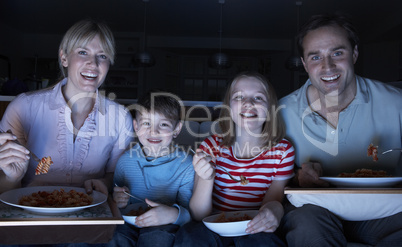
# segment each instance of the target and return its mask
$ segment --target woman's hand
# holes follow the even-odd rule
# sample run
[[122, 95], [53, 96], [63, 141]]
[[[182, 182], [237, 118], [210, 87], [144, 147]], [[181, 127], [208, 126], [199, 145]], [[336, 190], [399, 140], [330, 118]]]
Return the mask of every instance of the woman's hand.
[[23, 146], [15, 142], [16, 136], [10, 133], [0, 133], [0, 168], [4, 173], [8, 181], [13, 182], [20, 181], [25, 174], [28, 168], [29, 155], [29, 151]]
[[115, 186], [113, 192], [113, 199], [116, 203], [118, 208], [123, 208], [127, 206], [130, 197], [126, 194], [123, 192], [125, 191], [129, 193], [129, 189], [125, 186], [123, 187], [119, 187]]
[[193, 166], [196, 173], [199, 177], [205, 180], [213, 180], [215, 176], [215, 167], [209, 162], [212, 160], [210, 156], [206, 155], [201, 149], [197, 149], [195, 154], [193, 158]]
[[98, 191], [108, 196], [108, 188], [105, 183], [102, 179], [89, 179], [91, 180], [87, 180], [84, 182], [84, 186], [86, 190], [87, 194], [91, 194], [93, 191], [94, 190]]
[[263, 205], [260, 209], [258, 214], [248, 223], [247, 227], [246, 232], [252, 234], [262, 232], [274, 232], [279, 226], [281, 219], [283, 216], [284, 212], [282, 204], [277, 201], [272, 201]]
[[317, 163], [310, 162], [306, 163], [303, 163], [301, 168], [299, 169], [298, 170], [296, 175], [297, 177], [298, 185], [301, 187], [327, 187], [330, 185], [325, 181], [321, 180], [320, 177], [323, 173], [322, 168], [320, 163]]
[[169, 224], [174, 223], [178, 217], [179, 211], [176, 207], [169, 206], [162, 204], [157, 203], [152, 201], [148, 199], [145, 199], [147, 204], [151, 206], [152, 208], [145, 213], [137, 217], [135, 223], [137, 226], [144, 227], [157, 226]]

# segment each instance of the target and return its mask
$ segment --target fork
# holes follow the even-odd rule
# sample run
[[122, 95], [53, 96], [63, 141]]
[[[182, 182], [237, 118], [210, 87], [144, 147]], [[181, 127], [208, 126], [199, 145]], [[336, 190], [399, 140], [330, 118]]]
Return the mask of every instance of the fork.
[[402, 149], [398, 148], [394, 148], [396, 149], [390, 149], [383, 152], [381, 153], [384, 154], [394, 151], [397, 151], [398, 150], [402, 152]]
[[[26, 147], [24, 146], [29, 152], [29, 154], [35, 161], [39, 163], [40, 161], [41, 163], [41, 159], [40, 159], [30, 150]], [[5, 131], [4, 132], [1, 128], [0, 130], [0, 133], [8, 133], [13, 134], [11, 130]], [[23, 145], [17, 140], [18, 139], [14, 140], [14, 142], [20, 145]]]
[[[242, 180], [237, 179], [232, 176], [229, 172], [230, 171], [225, 170], [227, 169], [223, 167], [219, 165], [218, 165], [215, 163], [211, 161], [209, 163], [217, 167], [219, 167], [226, 173], [227, 173], [230, 178], [234, 181], [238, 182], [242, 182]], [[190, 151], [194, 153], [192, 154], [196, 154], [194, 150], [190, 148]]]
[[[124, 190], [123, 189], [123, 193], [131, 197], [140, 201], [148, 205], [149, 208], [152, 208], [152, 206], [151, 206], [147, 203], [145, 201], [145, 200], [139, 198], [131, 194]], [[122, 186], [118, 186], [115, 182], [115, 186], [117, 187], [121, 187]]]

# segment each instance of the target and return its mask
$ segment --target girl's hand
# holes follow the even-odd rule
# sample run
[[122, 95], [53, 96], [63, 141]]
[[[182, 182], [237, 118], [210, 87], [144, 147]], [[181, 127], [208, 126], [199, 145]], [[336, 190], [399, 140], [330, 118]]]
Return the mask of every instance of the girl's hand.
[[215, 176], [215, 167], [209, 162], [212, 160], [210, 156], [206, 155], [201, 149], [197, 149], [195, 154], [193, 158], [193, 163], [194, 169], [197, 175], [201, 178], [205, 180], [213, 180]]
[[123, 192], [125, 191], [129, 193], [129, 189], [128, 188], [124, 186], [125, 187], [119, 187], [115, 186], [113, 192], [113, 199], [116, 203], [118, 208], [123, 208], [127, 206], [130, 197], [126, 194]]
[[29, 151], [23, 146], [14, 142], [17, 139], [16, 136], [10, 133], [0, 133], [0, 170], [3, 170], [7, 180], [11, 182], [15, 182], [21, 180], [25, 174], [28, 168], [29, 155]]
[[148, 199], [145, 199], [147, 204], [151, 206], [152, 207], [150, 210], [143, 214], [137, 217], [135, 223], [138, 226], [143, 227], [158, 226], [163, 225], [170, 224], [175, 222], [178, 216], [179, 212], [177, 208], [175, 207], [168, 206], [163, 204], [159, 204]]
[[260, 209], [258, 214], [248, 223], [247, 227], [246, 232], [252, 234], [260, 232], [273, 232], [277, 229], [279, 225], [284, 212], [282, 205], [276, 201], [272, 201], [263, 205]]

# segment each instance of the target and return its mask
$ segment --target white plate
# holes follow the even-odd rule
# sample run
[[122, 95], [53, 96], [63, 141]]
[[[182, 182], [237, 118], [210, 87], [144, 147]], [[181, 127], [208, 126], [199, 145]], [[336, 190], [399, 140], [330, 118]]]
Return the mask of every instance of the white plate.
[[[217, 214], [215, 215], [209, 216], [203, 219], [203, 222], [206, 227], [212, 231], [213, 231], [221, 236], [228, 237], [241, 236], [249, 234], [245, 232], [247, 225], [250, 220], [241, 221], [233, 222], [215, 222], [216, 220], [221, 214]], [[253, 218], [258, 214], [259, 210], [248, 210], [246, 211], [239, 211], [225, 212], [225, 217], [238, 217], [242, 216], [246, 214], [252, 218]]]
[[44, 215], [54, 215], [73, 212], [81, 210], [85, 208], [93, 207], [97, 205], [101, 204], [107, 200], [107, 196], [97, 191], [92, 191], [94, 192], [90, 195], [94, 198], [92, 204], [86, 206], [72, 207], [59, 208], [49, 207], [39, 207], [27, 206], [19, 205], [18, 202], [22, 196], [28, 196], [35, 192], [42, 191], [53, 192], [51, 191], [63, 189], [67, 192], [71, 190], [74, 190], [78, 192], [86, 192], [84, 188], [74, 187], [50, 186], [39, 186], [37, 187], [28, 187], [16, 189], [5, 192], [0, 195], [0, 200], [5, 203], [9, 205], [21, 208], [33, 213]]
[[397, 184], [401, 182], [402, 182], [402, 177], [321, 177], [319, 178], [330, 183], [338, 187], [342, 187], [371, 188], [392, 187]]

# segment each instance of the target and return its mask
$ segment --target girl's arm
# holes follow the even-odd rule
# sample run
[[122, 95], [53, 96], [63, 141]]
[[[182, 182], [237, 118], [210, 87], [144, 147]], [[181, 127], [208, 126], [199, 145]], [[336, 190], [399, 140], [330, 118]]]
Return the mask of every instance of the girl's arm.
[[250, 233], [267, 232], [273, 232], [277, 229], [284, 214], [284, 210], [282, 205], [282, 201], [284, 196], [284, 189], [290, 179], [286, 180], [276, 180], [272, 181], [271, 185], [268, 190], [264, 198], [258, 214], [253, 220], [249, 222], [247, 227], [246, 232]]
[[197, 154], [193, 158], [193, 164], [195, 172], [194, 185], [193, 190], [193, 194], [190, 200], [190, 211], [194, 220], [201, 220], [212, 212], [212, 194], [214, 182], [215, 170], [209, 162], [211, 157], [207, 157], [200, 149], [197, 149]]

